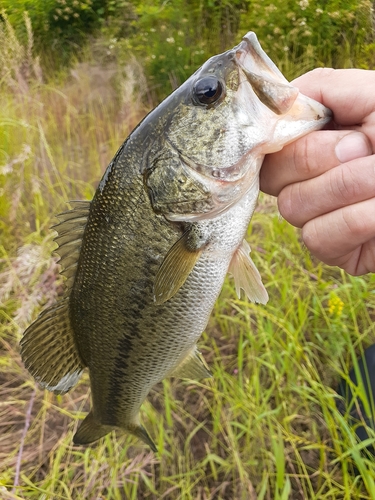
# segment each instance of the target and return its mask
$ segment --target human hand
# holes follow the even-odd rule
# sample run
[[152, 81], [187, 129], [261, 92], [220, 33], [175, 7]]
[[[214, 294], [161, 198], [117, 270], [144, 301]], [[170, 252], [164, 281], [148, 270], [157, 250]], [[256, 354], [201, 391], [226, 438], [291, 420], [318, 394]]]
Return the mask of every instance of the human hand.
[[308, 73], [291, 82], [304, 94], [322, 103], [333, 111], [333, 120], [328, 126], [329, 130], [316, 131], [286, 146], [279, 152], [266, 156], [261, 170], [260, 183], [262, 191], [277, 196], [280, 213], [290, 223], [302, 229], [302, 238], [308, 249], [323, 262], [340, 267], [353, 275], [360, 275], [375, 271], [375, 154], [375, 71], [358, 70], [354, 69], [342, 70], [325, 69], [321, 68]]

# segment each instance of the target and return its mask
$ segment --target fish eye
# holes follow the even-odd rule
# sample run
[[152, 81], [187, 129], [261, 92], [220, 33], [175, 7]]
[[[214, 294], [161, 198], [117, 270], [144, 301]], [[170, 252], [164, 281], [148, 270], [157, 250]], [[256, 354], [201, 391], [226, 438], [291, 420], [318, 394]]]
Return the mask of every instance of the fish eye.
[[223, 93], [223, 86], [219, 79], [214, 76], [208, 76], [200, 79], [194, 84], [193, 90], [193, 94], [197, 102], [201, 104], [211, 104], [215, 102], [220, 98]]

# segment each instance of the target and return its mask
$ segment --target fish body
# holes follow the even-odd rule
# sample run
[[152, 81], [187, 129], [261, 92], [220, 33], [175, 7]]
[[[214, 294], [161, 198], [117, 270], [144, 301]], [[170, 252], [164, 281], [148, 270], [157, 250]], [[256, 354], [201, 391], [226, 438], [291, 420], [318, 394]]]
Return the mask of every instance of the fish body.
[[62, 300], [48, 309], [27, 329], [21, 342], [21, 352], [25, 365], [43, 387], [58, 393], [65, 393], [78, 381], [83, 369], [88, 368], [92, 393], [92, 409], [73, 438], [76, 444], [87, 444], [118, 428], [134, 434], [156, 449], [139, 420], [139, 411], [142, 403], [154, 385], [169, 376], [201, 378], [211, 374], [195, 346], [206, 325], [228, 270], [234, 275], [238, 294], [242, 288], [252, 301], [266, 303], [268, 296], [249, 254], [250, 248], [243, 240], [256, 204], [259, 190], [259, 171], [265, 154], [281, 149], [285, 144], [311, 131], [322, 127], [329, 119], [329, 111], [320, 104], [302, 95], [289, 84], [261, 48], [254, 33], [249, 32], [237, 47], [210, 59], [178, 89], [147, 116], [125, 141], [108, 167], [91, 202], [75, 202], [72, 210], [60, 215], [60, 222], [56, 227], [63, 274], [67, 277], [66, 294]]

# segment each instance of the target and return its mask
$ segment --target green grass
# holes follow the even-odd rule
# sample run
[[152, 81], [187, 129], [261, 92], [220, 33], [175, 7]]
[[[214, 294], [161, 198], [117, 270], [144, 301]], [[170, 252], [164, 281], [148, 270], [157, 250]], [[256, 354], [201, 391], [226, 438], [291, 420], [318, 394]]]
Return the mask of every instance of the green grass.
[[[232, 283], [226, 283], [200, 346], [214, 373], [214, 378], [204, 383], [185, 381], [166, 381], [154, 390], [143, 408], [143, 420], [157, 444], [159, 452], [155, 456], [128, 436], [108, 436], [92, 448], [72, 447], [72, 436], [80, 419], [88, 409], [87, 378], [69, 395], [58, 397], [37, 389], [31, 413], [31, 424], [24, 443], [19, 484], [15, 498], [59, 498], [63, 499], [92, 498], [169, 498], [194, 499], [198, 498], [279, 499], [295, 498], [322, 499], [369, 499], [375, 497], [374, 462], [360, 454], [361, 445], [357, 443], [354, 432], [336, 409], [334, 385], [363, 347], [375, 340], [371, 317], [375, 304], [373, 292], [374, 277], [353, 278], [311, 262], [309, 255], [301, 248], [296, 232], [268, 208], [266, 213], [257, 213], [254, 218], [251, 240], [254, 255], [270, 295], [268, 306], [256, 306], [235, 298]], [[20, 329], [4, 317], [1, 363], [4, 369], [0, 421], [5, 430], [6, 441], [0, 452], [2, 466], [0, 483], [11, 491], [28, 406], [36, 386], [21, 366], [17, 345]], [[342, 301], [342, 310], [328, 306], [333, 294]]]
[[[51, 257], [53, 215], [62, 210], [69, 199], [90, 198], [106, 164], [145, 111], [129, 82], [139, 67], [127, 67], [127, 81], [116, 68], [99, 69], [88, 63], [70, 76], [48, 84], [31, 85], [23, 92], [0, 88], [0, 186], [1, 192], [0, 273], [0, 497], [6, 499], [199, 499], [280, 500], [293, 499], [375, 499], [375, 461], [361, 452], [364, 446], [356, 441], [355, 432], [337, 410], [335, 388], [340, 377], [345, 376], [358, 355], [374, 341], [375, 275], [355, 278], [313, 260], [300, 243], [299, 232], [279, 218], [274, 200], [263, 195], [248, 236], [254, 258], [271, 298], [266, 306], [254, 305], [236, 297], [232, 281], [228, 278], [199, 345], [215, 377], [201, 383], [168, 379], [154, 389], [142, 409], [142, 420], [159, 447], [156, 455], [129, 436], [109, 435], [91, 448], [72, 446], [72, 436], [89, 407], [88, 377], [84, 377], [76, 389], [63, 397], [40, 391], [21, 364], [18, 343], [23, 330], [42, 307], [62, 292], [55, 259]], [[374, 433], [369, 430], [371, 443], [375, 443]], [[363, 396], [363, 388], [358, 388], [358, 397]]]

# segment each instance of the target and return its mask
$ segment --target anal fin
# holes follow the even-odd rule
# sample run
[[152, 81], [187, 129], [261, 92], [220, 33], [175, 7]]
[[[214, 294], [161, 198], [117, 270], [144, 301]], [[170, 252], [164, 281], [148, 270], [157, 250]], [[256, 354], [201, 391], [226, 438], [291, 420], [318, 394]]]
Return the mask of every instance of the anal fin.
[[251, 258], [249, 254], [251, 250], [249, 245], [245, 239], [235, 253], [230, 264], [229, 271], [234, 277], [237, 296], [240, 298], [241, 294], [241, 288], [242, 288], [250, 301], [258, 303], [265, 304], [268, 302], [268, 294], [262, 282], [260, 274]]
[[191, 351], [188, 354], [182, 361], [173, 371], [170, 375], [171, 377], [186, 378], [197, 380], [212, 377], [212, 374], [202, 355], [198, 350], [196, 346], [195, 345]]

